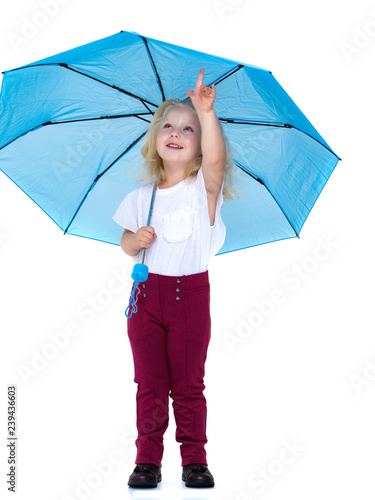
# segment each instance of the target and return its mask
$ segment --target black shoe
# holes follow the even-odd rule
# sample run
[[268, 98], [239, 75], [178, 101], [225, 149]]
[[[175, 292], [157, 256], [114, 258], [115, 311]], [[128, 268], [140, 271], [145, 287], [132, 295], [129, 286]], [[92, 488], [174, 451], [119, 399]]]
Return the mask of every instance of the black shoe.
[[182, 480], [184, 480], [187, 487], [210, 487], [214, 486], [214, 479], [211, 473], [208, 468], [206, 464], [189, 464], [184, 466], [183, 467]]
[[157, 487], [157, 483], [161, 481], [162, 478], [161, 473], [161, 468], [151, 463], [144, 463], [142, 464], [137, 464], [133, 472], [129, 478], [128, 485], [132, 487], [137, 487], [146, 488]]

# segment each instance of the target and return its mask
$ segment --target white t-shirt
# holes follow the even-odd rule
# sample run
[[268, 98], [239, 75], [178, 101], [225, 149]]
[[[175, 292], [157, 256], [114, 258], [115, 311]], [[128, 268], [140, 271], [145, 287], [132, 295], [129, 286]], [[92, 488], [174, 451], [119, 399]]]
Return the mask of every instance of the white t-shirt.
[[[148, 266], [149, 272], [169, 276], [180, 276], [205, 272], [210, 261], [220, 249], [224, 243], [226, 234], [226, 228], [221, 218], [220, 210], [223, 202], [223, 196], [224, 178], [217, 200], [214, 226], [210, 225], [207, 197], [202, 169], [200, 167], [196, 179], [185, 179], [174, 186], [164, 189], [156, 188], [153, 210], [149, 225], [153, 227], [157, 236], [146, 250], [144, 264]], [[146, 227], [154, 184], [151, 182], [127, 194], [112, 218], [121, 226], [135, 233], [142, 225]], [[142, 263], [142, 249], [135, 257], [131, 257], [134, 263]]]

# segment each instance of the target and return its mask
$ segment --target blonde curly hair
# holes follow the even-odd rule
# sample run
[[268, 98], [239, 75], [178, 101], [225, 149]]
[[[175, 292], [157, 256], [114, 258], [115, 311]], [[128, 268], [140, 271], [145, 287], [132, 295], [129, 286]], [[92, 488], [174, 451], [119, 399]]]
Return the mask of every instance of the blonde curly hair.
[[[162, 122], [168, 111], [176, 106], [185, 106], [196, 114], [194, 106], [189, 96], [187, 100], [171, 99], [166, 100], [156, 109], [149, 128], [146, 134], [141, 148], [141, 152], [143, 159], [140, 166], [142, 167], [140, 174], [136, 176], [138, 182], [144, 182], [150, 179], [158, 186], [166, 180], [165, 172], [162, 159], [158, 153], [156, 148], [157, 136]], [[226, 156], [224, 176], [223, 199], [232, 200], [239, 196], [234, 184], [232, 173], [233, 164], [231, 147], [229, 141], [224, 132], [221, 124], [220, 124], [226, 148]], [[185, 172], [185, 178], [195, 180], [202, 163], [202, 154], [201, 154], [187, 165]]]

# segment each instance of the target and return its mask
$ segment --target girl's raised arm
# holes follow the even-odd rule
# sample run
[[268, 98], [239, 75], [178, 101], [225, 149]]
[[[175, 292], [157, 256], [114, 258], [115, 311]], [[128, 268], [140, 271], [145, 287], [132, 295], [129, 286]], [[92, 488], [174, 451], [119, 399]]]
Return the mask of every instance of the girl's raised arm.
[[225, 144], [220, 125], [213, 106], [216, 95], [216, 89], [213, 83], [212, 88], [206, 87], [203, 83], [203, 78], [204, 70], [202, 67], [198, 76], [194, 93], [188, 90], [186, 92], [191, 99], [196, 110], [201, 126], [202, 171], [205, 182], [207, 193], [217, 197], [221, 187], [224, 175], [224, 169], [226, 157], [226, 151]]

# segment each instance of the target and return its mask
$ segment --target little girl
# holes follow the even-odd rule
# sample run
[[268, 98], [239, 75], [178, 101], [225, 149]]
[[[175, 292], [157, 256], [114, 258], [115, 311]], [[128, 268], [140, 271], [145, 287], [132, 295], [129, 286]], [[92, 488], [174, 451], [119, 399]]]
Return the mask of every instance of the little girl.
[[[135, 371], [134, 381], [138, 384], [136, 399], [137, 411], [136, 465], [127, 485], [134, 487], [156, 487], [161, 478], [161, 464], [163, 453], [163, 437], [169, 422], [169, 395], [171, 399], [176, 423], [176, 441], [181, 443], [182, 477], [186, 486], [214, 486], [214, 479], [208, 468], [205, 449], [207, 408], [203, 389], [204, 367], [211, 334], [210, 301], [210, 286], [207, 267], [210, 260], [224, 244], [226, 232], [220, 213], [224, 193], [229, 200], [234, 196], [227, 186], [231, 172], [228, 141], [224, 136], [213, 107], [216, 94], [215, 84], [210, 88], [203, 85], [203, 69], [201, 69], [196, 83], [195, 92], [186, 91], [190, 98], [185, 101], [168, 99], [156, 110], [142, 148], [142, 154], [148, 166], [148, 175], [153, 181], [127, 194], [112, 218], [125, 229], [121, 239], [121, 248], [136, 263], [140, 262], [141, 250], [147, 248], [145, 263], [149, 269], [148, 279], [137, 287], [136, 310], [127, 321], [128, 333], [133, 355]], [[157, 186], [151, 222], [153, 226], [146, 226], [154, 182]]]

